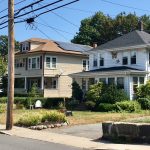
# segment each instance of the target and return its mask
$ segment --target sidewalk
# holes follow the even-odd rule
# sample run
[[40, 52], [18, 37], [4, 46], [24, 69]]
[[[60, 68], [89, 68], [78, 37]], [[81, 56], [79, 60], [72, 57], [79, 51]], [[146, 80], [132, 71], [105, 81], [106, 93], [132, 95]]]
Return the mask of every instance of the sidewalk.
[[96, 142], [92, 141], [92, 139], [85, 138], [83, 137], [79, 137], [68, 135], [53, 133], [46, 132], [42, 131], [37, 131], [24, 128], [16, 127], [15, 126], [12, 130], [8, 131], [5, 130], [5, 126], [1, 125], [0, 126], [0, 133], [6, 134], [12, 136], [16, 136], [20, 137], [27, 138], [44, 141], [46, 142], [50, 142], [57, 143], [70, 146], [78, 147], [80, 148], [92, 150], [92, 149], [101, 150], [106, 150], [104, 149], [113, 150], [150, 150], [150, 146], [142, 145], [136, 145], [118, 144], [104, 143], [100, 142]]

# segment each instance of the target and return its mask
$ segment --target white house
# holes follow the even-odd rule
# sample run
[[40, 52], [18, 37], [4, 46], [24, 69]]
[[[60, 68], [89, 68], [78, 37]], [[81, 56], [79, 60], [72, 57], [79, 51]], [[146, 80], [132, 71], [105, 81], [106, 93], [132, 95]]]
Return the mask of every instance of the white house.
[[113, 40], [99, 46], [93, 49], [88, 51], [89, 57], [89, 67], [90, 71], [83, 72], [77, 73], [71, 75], [72, 78], [77, 81], [84, 91], [88, 90], [90, 84], [92, 84], [100, 81], [109, 84], [115, 83], [116, 84], [121, 88], [125, 90], [131, 100], [134, 99], [135, 94], [137, 87], [138, 87], [146, 82], [150, 77], [150, 34], [147, 33], [142, 30], [136, 30], [129, 33], [119, 37]]

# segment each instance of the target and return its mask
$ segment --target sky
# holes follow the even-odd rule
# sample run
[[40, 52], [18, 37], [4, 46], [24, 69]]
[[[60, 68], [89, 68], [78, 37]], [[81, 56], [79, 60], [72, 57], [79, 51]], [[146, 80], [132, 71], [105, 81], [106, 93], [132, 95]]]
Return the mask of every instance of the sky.
[[[58, 41], [70, 42], [79, 30], [81, 20], [82, 20], [89, 17], [93, 15], [97, 12], [100, 11], [111, 16], [112, 17], [114, 17], [121, 12], [125, 11], [127, 13], [134, 13], [134, 12], [139, 16], [146, 14], [146, 15], [150, 15], [150, 0], [144, 0], [140, 1], [134, 0], [81, 0], [77, 2], [70, 5], [53, 11], [40, 16], [40, 17], [36, 18], [34, 24], [28, 25], [27, 23], [23, 23], [15, 24], [15, 39], [18, 41], [23, 41], [30, 38], [44, 38], [53, 40]], [[74, 1], [72, 0], [63, 0], [63, 1], [56, 4], [52, 6], [50, 6], [45, 9], [29, 14], [26, 16], [19, 18], [19, 20], [23, 20], [23, 19], [32, 17], [38, 14], [47, 10], [48, 9], [51, 9], [69, 2]], [[15, 6], [15, 10], [17, 10], [22, 7], [39, 0], [25, 0], [25, 1]], [[49, 3], [55, 2], [57, 0], [42, 0], [44, 1], [37, 5], [34, 5], [33, 9], [40, 7]], [[6, 8], [7, 8], [7, 0], [0, 0], [0, 12]], [[8, 35], [8, 31], [6, 27], [5, 29], [0, 29], [0, 35]], [[26, 13], [26, 12], [31, 11], [31, 7], [19, 13], [21, 14]], [[0, 13], [0, 17], [6, 15], [7, 11]], [[15, 4], [21, 1], [23, 0], [15, 0]], [[128, 7], [124, 7], [121, 5], [130, 6]], [[0, 24], [3, 20], [4, 19], [0, 19]], [[119, 5], [115, 5], [114, 3], [121, 4]], [[130, 7], [134, 7], [135, 8], [130, 8]], [[110, 3], [107, 2], [109, 1]]]

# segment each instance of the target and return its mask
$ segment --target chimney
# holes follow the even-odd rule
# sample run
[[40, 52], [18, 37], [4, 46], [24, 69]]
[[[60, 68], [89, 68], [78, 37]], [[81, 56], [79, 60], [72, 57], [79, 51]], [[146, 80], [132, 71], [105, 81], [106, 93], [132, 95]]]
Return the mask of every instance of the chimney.
[[93, 44], [93, 48], [96, 48], [97, 47], [97, 43], [95, 41]]
[[139, 21], [139, 30], [142, 31], [144, 30], [144, 26], [143, 21]]

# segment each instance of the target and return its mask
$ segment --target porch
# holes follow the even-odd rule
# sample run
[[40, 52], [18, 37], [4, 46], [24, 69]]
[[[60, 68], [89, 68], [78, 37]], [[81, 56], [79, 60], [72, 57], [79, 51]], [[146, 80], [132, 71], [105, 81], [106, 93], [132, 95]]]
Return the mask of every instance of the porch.
[[104, 68], [95, 70], [84, 72], [72, 74], [70, 75], [73, 79], [75, 81], [79, 84], [84, 93], [89, 89], [90, 85], [95, 83], [102, 82], [105, 84], [109, 84], [107, 85], [114, 84], [118, 86], [118, 87], [122, 89], [126, 92], [128, 96], [131, 100], [135, 98], [135, 94], [137, 90], [137, 86], [138, 87], [141, 85], [146, 83], [147, 79], [147, 75], [148, 73], [144, 71], [127, 67], [123, 66], [125, 67], [120, 66], [122, 67], [118, 67]]

